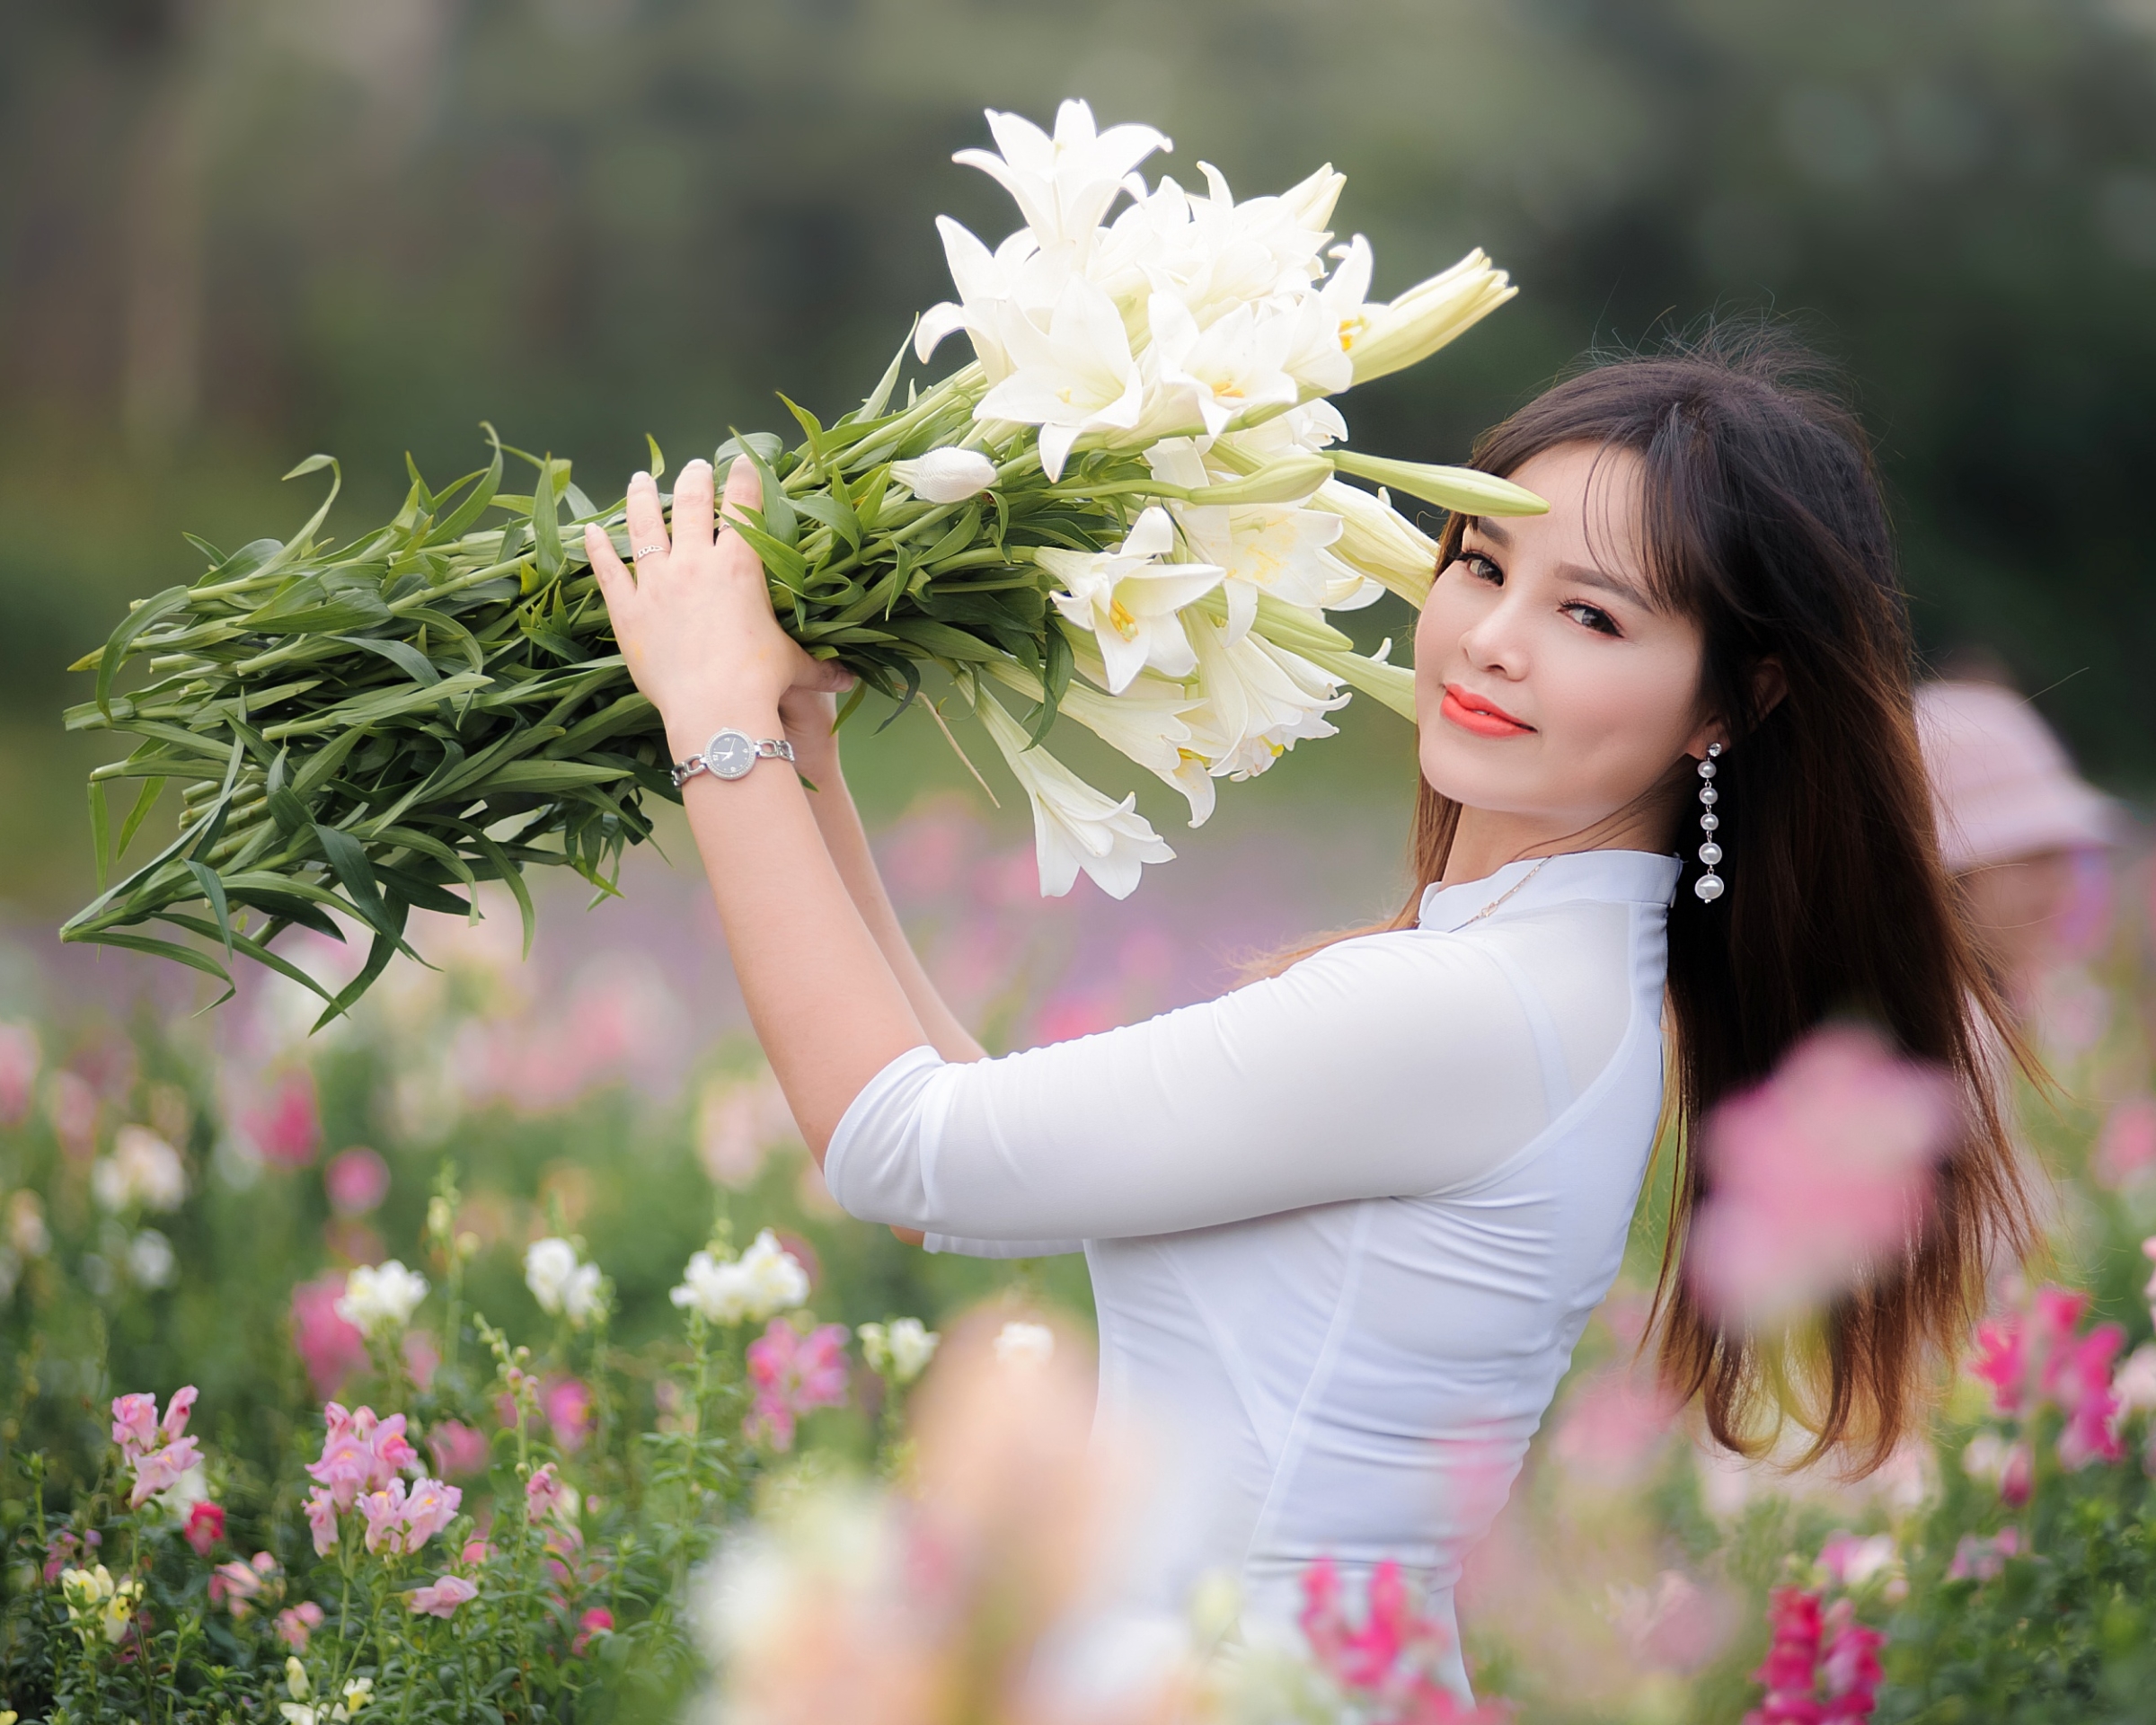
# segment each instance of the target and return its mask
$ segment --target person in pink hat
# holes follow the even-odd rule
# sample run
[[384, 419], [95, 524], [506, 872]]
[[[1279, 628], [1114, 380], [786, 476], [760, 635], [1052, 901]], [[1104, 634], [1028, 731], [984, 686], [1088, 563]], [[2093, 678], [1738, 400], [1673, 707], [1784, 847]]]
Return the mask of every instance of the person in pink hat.
[[2025, 998], [2028, 986], [2062, 956], [2060, 937], [2084, 860], [2115, 842], [2118, 819], [2113, 802], [2079, 777], [2063, 747], [2028, 700], [2001, 682], [1956, 679], [1929, 683], [1916, 689], [1914, 703], [1944, 862], [1962, 887], [1971, 916], [2000, 980], [2017, 999]]

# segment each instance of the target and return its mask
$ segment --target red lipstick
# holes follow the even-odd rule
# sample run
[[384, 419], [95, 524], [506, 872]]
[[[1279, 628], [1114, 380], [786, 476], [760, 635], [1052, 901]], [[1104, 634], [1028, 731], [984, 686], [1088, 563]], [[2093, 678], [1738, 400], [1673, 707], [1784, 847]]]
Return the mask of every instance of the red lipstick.
[[1489, 738], [1511, 738], [1533, 733], [1534, 728], [1521, 721], [1495, 703], [1457, 685], [1446, 684], [1440, 711], [1443, 717], [1471, 733]]

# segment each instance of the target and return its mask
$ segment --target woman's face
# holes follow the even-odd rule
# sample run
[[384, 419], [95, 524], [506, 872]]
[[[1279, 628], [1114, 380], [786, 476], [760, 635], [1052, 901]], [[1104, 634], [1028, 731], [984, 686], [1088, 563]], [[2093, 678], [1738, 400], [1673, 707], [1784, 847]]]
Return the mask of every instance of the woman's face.
[[1509, 817], [1549, 836], [1582, 835], [1636, 818], [1681, 755], [1700, 755], [1724, 734], [1700, 712], [1702, 643], [1696, 623], [1659, 607], [1651, 597], [1640, 534], [1640, 460], [1630, 451], [1569, 443], [1539, 454], [1509, 477], [1549, 500], [1547, 515], [1470, 520], [1457, 558], [1441, 571], [1421, 614], [1415, 643], [1420, 768], [1433, 789], [1469, 808]]

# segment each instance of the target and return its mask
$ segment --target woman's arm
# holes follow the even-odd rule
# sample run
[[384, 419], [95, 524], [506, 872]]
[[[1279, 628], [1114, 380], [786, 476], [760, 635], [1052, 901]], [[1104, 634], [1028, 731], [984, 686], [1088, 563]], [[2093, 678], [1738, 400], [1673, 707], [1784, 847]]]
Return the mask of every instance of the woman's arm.
[[[734, 782], [700, 774], [685, 787], [685, 806], [707, 871], [751, 1021], [808, 1146], [819, 1163], [845, 1110], [876, 1074], [906, 1050], [935, 1044], [853, 895], [795, 774], [782, 762], [763, 762]], [[758, 739], [782, 736], [781, 705], [791, 691], [830, 692], [847, 680], [837, 668], [811, 659], [776, 624], [760, 562], [738, 533], [713, 531], [713, 473], [708, 463], [695, 461], [678, 478], [670, 535], [652, 477], [638, 473], [628, 490], [628, 526], [636, 568], [632, 576], [597, 526], [587, 528], [586, 547], [632, 676], [659, 712], [676, 760], [701, 752], [716, 731], [731, 727]], [[761, 494], [756, 475], [747, 461], [735, 462], [729, 480], [728, 508], [753, 507]]]
[[986, 1051], [950, 1010], [906, 937], [880, 877], [861, 819], [844, 777], [837, 739], [831, 730], [836, 703], [832, 694], [796, 688], [782, 699], [780, 710], [802, 775], [818, 788], [810, 800], [812, 812], [828, 854], [856, 908], [911, 1004], [921, 1025], [938, 1053], [947, 1061], [964, 1062], [984, 1058]]

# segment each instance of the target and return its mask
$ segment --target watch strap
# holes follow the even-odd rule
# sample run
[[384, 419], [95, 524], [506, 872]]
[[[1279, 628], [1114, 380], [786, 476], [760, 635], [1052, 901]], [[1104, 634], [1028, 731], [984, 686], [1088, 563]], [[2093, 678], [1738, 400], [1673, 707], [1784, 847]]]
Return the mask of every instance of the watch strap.
[[[707, 752], [701, 752], [672, 765], [670, 769], [673, 783], [676, 788], [683, 787], [692, 777], [714, 772]], [[784, 739], [749, 739], [755, 759], [777, 758], [792, 763], [796, 757], [791, 743]]]

